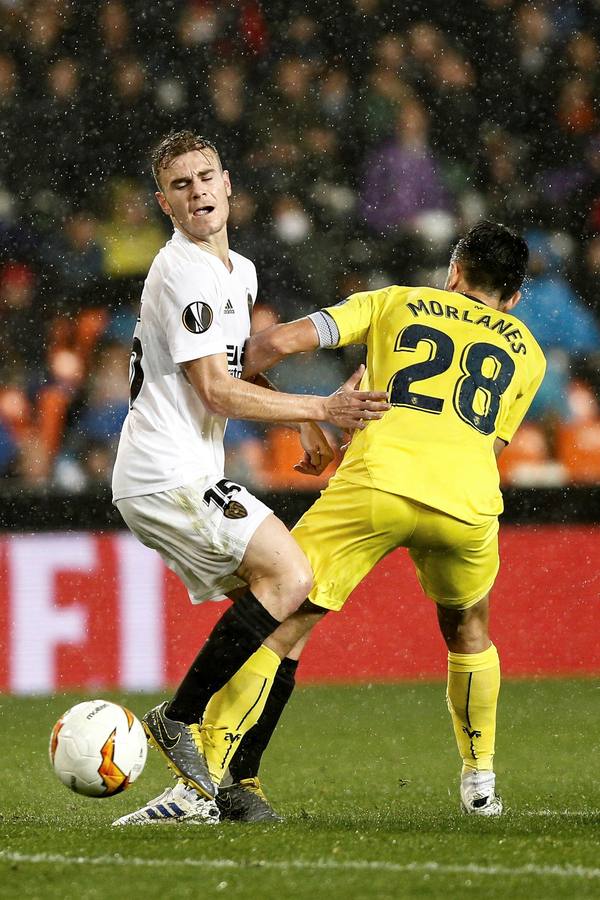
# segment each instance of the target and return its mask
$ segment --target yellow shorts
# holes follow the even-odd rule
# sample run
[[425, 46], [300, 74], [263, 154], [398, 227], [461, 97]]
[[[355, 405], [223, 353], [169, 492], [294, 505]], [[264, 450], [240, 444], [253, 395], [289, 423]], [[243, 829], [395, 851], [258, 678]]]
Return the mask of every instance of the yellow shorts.
[[382, 558], [398, 547], [407, 547], [424, 592], [440, 606], [462, 609], [473, 605], [486, 595], [494, 583], [499, 567], [497, 516], [481, 525], [472, 525], [398, 495], [341, 480], [338, 475], [294, 527], [292, 534], [310, 561], [314, 575], [314, 585], [309, 597], [316, 605], [333, 610], [340, 610], [351, 592]]

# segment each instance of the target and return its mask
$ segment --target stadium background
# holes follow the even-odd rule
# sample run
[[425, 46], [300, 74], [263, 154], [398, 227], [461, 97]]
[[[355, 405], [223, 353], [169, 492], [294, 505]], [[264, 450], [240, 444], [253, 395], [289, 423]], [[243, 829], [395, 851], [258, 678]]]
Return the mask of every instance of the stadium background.
[[[485, 215], [523, 229], [532, 249], [531, 271], [519, 312], [549, 355], [548, 375], [527, 421], [501, 461], [507, 493], [502, 574], [496, 590], [493, 629], [508, 675], [600, 673], [600, 657], [593, 638], [599, 586], [600, 412], [600, 127], [598, 96], [600, 65], [599, 2], [535, 4], [495, 0], [449, 5], [352, 0], [323, 3], [190, 2], [0, 3], [0, 416], [1, 528], [0, 689], [24, 693], [109, 686], [151, 690], [175, 679], [219, 610], [189, 608], [183, 589], [122, 532], [107, 486], [116, 440], [127, 406], [127, 360], [143, 277], [169, 231], [153, 200], [147, 149], [170, 128], [192, 127], [216, 141], [234, 184], [230, 244], [257, 262], [261, 324], [301, 315], [356, 290], [394, 282], [442, 284], [449, 247], [461, 231]], [[299, 672], [307, 679], [383, 679], [442, 676], [445, 656], [433, 616], [401, 554], [372, 575], [343, 615], [324, 622]], [[257, 490], [290, 524], [311, 501], [316, 482], [289, 473], [300, 449], [290, 433], [232, 422], [228, 434], [229, 474]], [[326, 393], [336, 388], [360, 358], [355, 351], [290, 360], [274, 376], [282, 389]]]

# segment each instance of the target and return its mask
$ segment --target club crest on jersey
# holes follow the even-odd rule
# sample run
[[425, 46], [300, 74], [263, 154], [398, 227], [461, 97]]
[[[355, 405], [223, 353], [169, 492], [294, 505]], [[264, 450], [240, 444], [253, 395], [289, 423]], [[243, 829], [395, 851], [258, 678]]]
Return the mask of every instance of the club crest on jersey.
[[213, 313], [211, 307], [206, 303], [201, 301], [197, 301], [189, 304], [184, 310], [182, 314], [182, 321], [186, 329], [193, 334], [201, 334], [207, 331], [211, 326], [213, 319]]
[[239, 502], [231, 499], [224, 508], [224, 516], [229, 519], [240, 519], [246, 517], [248, 513], [245, 507]]

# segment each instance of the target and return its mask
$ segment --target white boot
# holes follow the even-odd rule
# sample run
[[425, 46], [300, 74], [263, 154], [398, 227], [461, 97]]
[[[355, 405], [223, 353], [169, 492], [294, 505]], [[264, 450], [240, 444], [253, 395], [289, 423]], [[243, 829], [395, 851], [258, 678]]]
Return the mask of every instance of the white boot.
[[178, 780], [175, 786], [166, 788], [159, 796], [147, 802], [144, 806], [137, 810], [121, 817], [112, 823], [114, 826], [155, 824], [160, 823], [172, 824], [186, 821], [195, 824], [216, 824], [219, 820], [219, 811], [214, 800], [209, 800], [201, 796], [192, 788], [185, 785], [182, 781]]
[[479, 771], [472, 770], [462, 776], [460, 790], [461, 805], [464, 812], [474, 815], [487, 816], [500, 816], [503, 811], [503, 802], [495, 793], [495, 773], [491, 771]]

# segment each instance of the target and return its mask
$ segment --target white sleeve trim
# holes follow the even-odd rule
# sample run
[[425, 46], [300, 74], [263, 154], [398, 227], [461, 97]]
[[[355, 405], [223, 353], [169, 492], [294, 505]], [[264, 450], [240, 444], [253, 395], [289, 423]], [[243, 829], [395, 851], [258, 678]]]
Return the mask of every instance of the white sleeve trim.
[[324, 311], [319, 311], [308, 315], [308, 317], [313, 323], [316, 329], [319, 339], [319, 346], [322, 348], [336, 347], [339, 343], [340, 339], [340, 335], [338, 327], [333, 317]]

